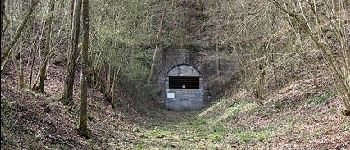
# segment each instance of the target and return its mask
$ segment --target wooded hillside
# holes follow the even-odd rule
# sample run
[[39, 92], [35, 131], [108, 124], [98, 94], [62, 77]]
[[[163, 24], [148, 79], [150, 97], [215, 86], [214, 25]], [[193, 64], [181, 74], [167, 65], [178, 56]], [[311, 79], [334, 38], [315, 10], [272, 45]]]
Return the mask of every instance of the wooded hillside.
[[[112, 0], [1, 0], [1, 149], [346, 149], [350, 147], [350, 0], [324, 0], [293, 1], [275, 0], [124, 0], [116, 1]], [[156, 97], [160, 95], [157, 91], [160, 64], [168, 50], [183, 49], [198, 57], [205, 68], [205, 86], [210, 92], [210, 98], [203, 109], [180, 112], [166, 110]], [[201, 82], [201, 80], [192, 77], [190, 82]]]

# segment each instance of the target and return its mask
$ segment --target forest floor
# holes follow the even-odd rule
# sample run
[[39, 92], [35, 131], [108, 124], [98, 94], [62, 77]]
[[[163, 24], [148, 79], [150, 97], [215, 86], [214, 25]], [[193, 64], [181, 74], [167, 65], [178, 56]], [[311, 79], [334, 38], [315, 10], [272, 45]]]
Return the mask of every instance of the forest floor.
[[[79, 93], [78, 82], [75, 86], [73, 106], [65, 106], [59, 100], [63, 85], [63, 67], [54, 65], [49, 67], [46, 83], [46, 94], [39, 94], [27, 89], [19, 89], [16, 82], [14, 69], [5, 71], [1, 77], [1, 149], [192, 149], [334, 149], [350, 149], [350, 118], [341, 114], [341, 102], [332, 88], [319, 88], [311, 85], [315, 81], [307, 80], [301, 80], [291, 83], [284, 88], [268, 94], [265, 103], [261, 106], [255, 103], [251, 93], [244, 90], [239, 90], [214, 101], [205, 108], [196, 111], [180, 112], [169, 111], [158, 108], [153, 108], [154, 104], [147, 104], [142, 101], [134, 101], [118, 90], [120, 100], [115, 111], [111, 108], [110, 104], [99, 91], [90, 88], [88, 102], [90, 138], [85, 140], [77, 132], [79, 109]], [[321, 82], [327, 79], [317, 79]]]

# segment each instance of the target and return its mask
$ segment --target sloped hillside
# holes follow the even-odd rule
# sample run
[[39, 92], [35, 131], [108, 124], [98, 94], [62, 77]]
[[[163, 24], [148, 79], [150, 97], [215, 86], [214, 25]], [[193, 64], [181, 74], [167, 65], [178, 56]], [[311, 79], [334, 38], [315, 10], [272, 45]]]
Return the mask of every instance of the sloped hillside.
[[[134, 104], [126, 97], [121, 98], [117, 110], [113, 111], [110, 104], [102, 94], [98, 91], [93, 89], [89, 89], [89, 102], [88, 109], [89, 127], [91, 134], [90, 139], [85, 139], [79, 135], [77, 130], [79, 110], [79, 90], [76, 89], [74, 95], [74, 104], [71, 106], [64, 106], [59, 99], [63, 86], [63, 67], [54, 65], [49, 68], [46, 90], [47, 94], [39, 94], [27, 89], [19, 89], [16, 83], [14, 71], [5, 72], [1, 79], [1, 148], [4, 149], [110, 149], [119, 148], [124, 149], [132, 146], [136, 139], [135, 135], [131, 133], [136, 120], [141, 120], [144, 113], [137, 107], [130, 107]], [[121, 93], [120, 97], [124, 96]]]
[[[241, 89], [217, 100], [207, 107], [201, 110], [186, 112], [176, 112], [153, 108], [149, 106], [145, 106], [124, 96], [116, 109], [112, 110], [110, 103], [97, 90], [89, 89], [89, 127], [91, 134], [89, 139], [82, 138], [76, 130], [78, 123], [79, 104], [78, 91], [76, 91], [74, 106], [65, 106], [58, 100], [62, 87], [62, 75], [63, 69], [59, 66], [52, 66], [47, 81], [47, 94], [38, 94], [26, 89], [20, 90], [15, 83], [14, 72], [10, 71], [1, 78], [1, 149], [345, 149], [349, 149], [350, 130], [349, 126], [350, 120], [341, 114], [340, 101], [335, 94], [334, 90], [325, 86], [310, 86], [316, 84], [327, 85], [319, 82], [328, 82], [327, 78], [320, 78], [315, 81], [307, 80], [296, 81], [281, 89], [270, 93], [263, 106], [257, 105], [251, 93]], [[119, 91], [119, 97], [124, 95]]]

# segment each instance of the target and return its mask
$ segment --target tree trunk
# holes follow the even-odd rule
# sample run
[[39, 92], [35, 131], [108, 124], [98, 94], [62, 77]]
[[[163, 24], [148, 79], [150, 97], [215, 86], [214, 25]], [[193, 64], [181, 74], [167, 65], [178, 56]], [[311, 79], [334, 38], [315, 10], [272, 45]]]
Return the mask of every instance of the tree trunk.
[[18, 45], [18, 49], [19, 49], [17, 56], [18, 56], [19, 61], [16, 66], [17, 75], [18, 81], [18, 85], [21, 89], [25, 87], [24, 72], [22, 66], [23, 59], [22, 56], [22, 49], [23, 41], [21, 40]]
[[[154, 72], [155, 63], [156, 59], [159, 49], [158, 43], [157, 43], [155, 47], [155, 50], [153, 54], [152, 61], [152, 62], [149, 75], [147, 80], [147, 84], [149, 85], [151, 84]], [[161, 21], [160, 23], [158, 32], [156, 36], [156, 41], [159, 42], [160, 41], [161, 31], [162, 33], [163, 24], [166, 8], [166, 4], [165, 4], [163, 12], [162, 11]]]
[[[70, 0], [70, 19], [69, 17], [70, 21], [70, 24], [68, 26], [69, 29], [72, 29], [74, 21], [73, 18], [74, 20], [74, 12], [75, 0]], [[67, 51], [67, 58], [69, 58], [71, 54], [71, 51]], [[69, 47], [70, 49], [72, 48], [70, 47]], [[71, 46], [70, 44], [69, 46]]]
[[4, 22], [3, 19], [4, 21], [5, 11], [5, 0], [1, 0], [1, 36], [3, 36], [3, 28], [4, 24], [2, 23]]
[[147, 85], [150, 85], [152, 81], [154, 72], [155, 62], [158, 51], [158, 49], [159, 49], [157, 45], [156, 46], [156, 47], [153, 54], [152, 61], [152, 62], [149, 75], [147, 81]]
[[111, 67], [108, 63], [107, 65], [107, 74], [106, 85], [105, 92], [104, 92], [106, 97], [109, 98], [110, 98], [110, 94], [109, 96], [110, 92], [111, 78]]
[[264, 87], [265, 75], [266, 74], [265, 71], [265, 64], [264, 66], [262, 62], [261, 61], [258, 67], [259, 71], [259, 73], [258, 78], [256, 90], [256, 96], [258, 101], [256, 102], [260, 105], [262, 105], [264, 100], [264, 96], [263, 95], [264, 91]]
[[88, 137], [87, 120], [87, 83], [88, 65], [88, 59], [89, 39], [89, 0], [83, 0], [82, 5], [82, 21], [83, 33], [82, 50], [81, 54], [82, 58], [81, 69], [81, 76], [80, 81], [81, 79], [81, 94], [80, 117], [79, 128], [81, 133], [84, 137]]
[[[215, 57], [216, 57], [215, 61], [216, 59], [215, 64], [216, 69], [216, 73], [220, 78], [220, 65], [219, 50], [219, 38], [218, 34], [216, 34], [215, 37]], [[217, 32], [218, 32], [219, 28], [218, 30], [218, 26], [217, 24], [216, 31]], [[220, 81], [221, 83], [221, 80]]]
[[79, 54], [78, 51], [79, 38], [80, 32], [80, 16], [81, 10], [82, 0], [75, 0], [75, 2], [73, 20], [71, 32], [71, 44], [70, 49], [71, 47], [68, 63], [67, 69], [63, 95], [62, 94], [62, 99], [64, 104], [69, 104], [73, 103], [73, 96], [72, 98], [73, 93], [74, 79], [75, 75], [76, 65], [77, 58]]
[[[97, 89], [98, 83], [98, 75], [99, 75], [98, 66], [97, 68], [99, 61], [100, 57], [99, 59], [101, 53], [97, 54], [96, 55], [94, 58], [92, 65], [92, 84], [95, 89]], [[100, 67], [99, 67], [100, 70], [102, 68]]]
[[[32, 40], [32, 44], [31, 44], [29, 56], [31, 60], [27, 63], [27, 68], [30, 68], [29, 75], [29, 87], [32, 87], [32, 83], [33, 75], [34, 66], [36, 59], [36, 53], [38, 49], [37, 42], [36, 44], [38, 36], [42, 36], [42, 34], [37, 33], [33, 39]], [[34, 27], [32, 31], [34, 33], [36, 30]]]
[[[3, 21], [2, 24], [1, 28], [2, 26], [2, 31], [0, 32], [2, 32], [1, 36], [3, 36], [3, 35], [6, 31], [10, 25], [10, 23], [11, 23], [9, 18], [8, 17], [5, 12], [6, 6], [6, 4], [4, 4], [5, 8], [3, 9], [4, 11], [4, 13], [2, 17], [3, 17], [2, 20]], [[5, 25], [3, 24], [6, 23]]]
[[2, 71], [6, 63], [11, 52], [12, 47], [16, 44], [22, 33], [25, 27], [27, 22], [34, 11], [34, 10], [37, 5], [39, 1], [38, 0], [34, 0], [31, 5], [26, 14], [26, 15], [19, 26], [16, 30], [14, 34], [14, 36], [8, 45], [4, 48], [3, 52], [3, 56], [1, 56], [1, 71]]
[[111, 96], [112, 101], [111, 99], [112, 108], [115, 109], [115, 105], [116, 101], [115, 103], [116, 98], [115, 95], [116, 97], [115, 93], [116, 95], [115, 90], [117, 89], [115, 89], [116, 87], [117, 77], [121, 68], [120, 66], [119, 68], [114, 70], [112, 85], [111, 90], [112, 93]]
[[41, 66], [39, 70], [38, 79], [37, 78], [38, 83], [35, 83], [34, 87], [33, 85], [33, 90], [43, 93], [44, 93], [44, 87], [47, 69], [46, 69], [48, 65], [48, 62], [50, 58], [51, 53], [51, 49], [50, 45], [51, 41], [52, 28], [53, 16], [55, 4], [55, 0], [50, 0], [50, 8], [49, 13], [50, 15], [46, 22], [46, 29], [44, 38], [45, 44], [44, 46], [43, 59], [41, 63]]

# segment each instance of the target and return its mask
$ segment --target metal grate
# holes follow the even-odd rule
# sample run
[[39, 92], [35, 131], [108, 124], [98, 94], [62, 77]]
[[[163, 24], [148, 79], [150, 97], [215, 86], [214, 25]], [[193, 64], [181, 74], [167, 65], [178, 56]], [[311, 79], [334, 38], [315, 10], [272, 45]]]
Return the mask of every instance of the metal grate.
[[199, 89], [199, 77], [185, 76], [170, 76], [169, 79], [169, 88], [172, 89]]

